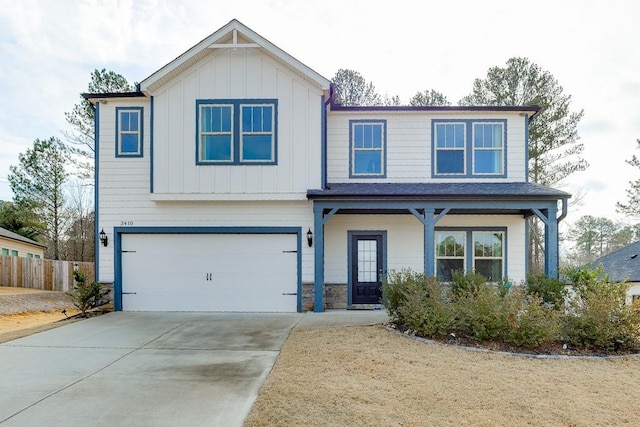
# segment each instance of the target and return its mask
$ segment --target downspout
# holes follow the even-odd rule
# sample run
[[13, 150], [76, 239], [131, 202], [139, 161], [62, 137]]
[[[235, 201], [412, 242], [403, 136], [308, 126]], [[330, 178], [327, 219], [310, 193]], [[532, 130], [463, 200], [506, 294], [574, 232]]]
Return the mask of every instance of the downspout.
[[329, 92], [329, 97], [325, 100], [323, 94], [322, 99], [322, 129], [321, 128], [322, 136], [322, 150], [321, 148], [322, 154], [321, 162], [322, 172], [321, 183], [322, 189], [328, 189], [327, 180], [327, 151], [328, 147], [327, 126], [327, 116], [328, 106], [332, 104], [333, 100], [334, 92], [334, 87], [333, 83], [330, 83]]
[[560, 216], [558, 217], [557, 221], [558, 225], [567, 215], [568, 211], [568, 201], [566, 197], [564, 198], [562, 198], [562, 212]]

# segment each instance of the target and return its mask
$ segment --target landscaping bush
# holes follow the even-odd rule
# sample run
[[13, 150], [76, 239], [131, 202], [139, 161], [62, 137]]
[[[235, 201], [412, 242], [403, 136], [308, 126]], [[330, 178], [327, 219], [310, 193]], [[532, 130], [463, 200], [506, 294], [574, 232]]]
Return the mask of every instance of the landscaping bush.
[[78, 308], [84, 317], [89, 309], [97, 307], [104, 304], [103, 298], [109, 293], [109, 290], [103, 290], [98, 282], [87, 283], [85, 274], [75, 269], [73, 273], [75, 283], [73, 291], [67, 293], [72, 299], [74, 306]]
[[398, 272], [390, 272], [387, 279], [383, 285], [384, 300], [388, 313], [393, 320], [411, 330], [417, 335], [430, 338], [443, 337], [450, 331], [454, 323], [454, 315], [451, 307], [447, 302], [446, 292], [435, 278], [427, 278], [425, 274], [414, 272], [408, 269], [404, 269]]
[[453, 299], [456, 300], [463, 296], [473, 296], [486, 287], [487, 278], [475, 272], [465, 273], [459, 269], [452, 272], [451, 294]]
[[602, 274], [602, 266], [595, 269], [582, 268], [567, 270], [565, 274], [571, 282], [574, 294], [568, 304], [569, 309], [562, 325], [562, 331], [563, 339], [574, 345], [589, 348], [597, 348], [615, 350], [626, 348], [639, 348], [638, 334], [640, 325], [640, 307], [636, 305], [631, 306], [625, 305], [626, 293], [628, 286], [624, 283], [612, 283], [606, 275]]
[[504, 342], [529, 349], [533, 349], [550, 344], [557, 340], [560, 328], [560, 312], [549, 306], [544, 305], [542, 299], [538, 296], [529, 294], [523, 286], [513, 287], [503, 300], [503, 310], [508, 325], [502, 338]]
[[526, 287], [527, 291], [530, 295], [539, 297], [543, 302], [549, 304], [554, 308], [558, 310], [564, 309], [564, 305], [567, 294], [566, 284], [557, 278], [550, 278], [543, 274], [539, 274], [537, 275], [528, 275]]
[[486, 285], [483, 283], [481, 287], [476, 287], [476, 282], [478, 275], [471, 273], [472, 277], [467, 280], [459, 281], [462, 283], [471, 285], [472, 287], [459, 291], [455, 300], [452, 304], [456, 319], [456, 329], [460, 332], [474, 339], [480, 340], [495, 339], [503, 335], [507, 327], [505, 317], [502, 308], [502, 298], [498, 288], [490, 285]]

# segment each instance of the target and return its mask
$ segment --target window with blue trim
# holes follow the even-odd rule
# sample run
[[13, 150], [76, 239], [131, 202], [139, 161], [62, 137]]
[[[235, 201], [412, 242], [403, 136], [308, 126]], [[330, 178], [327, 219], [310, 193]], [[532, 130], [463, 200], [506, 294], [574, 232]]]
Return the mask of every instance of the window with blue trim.
[[277, 140], [277, 100], [197, 100], [197, 164], [276, 164]]
[[142, 125], [143, 107], [116, 107], [116, 157], [142, 157], [142, 151], [143, 129]]
[[350, 177], [384, 177], [385, 173], [386, 125], [385, 121], [355, 121], [350, 121], [351, 157]]
[[435, 127], [436, 155], [436, 174], [466, 174], [465, 149], [465, 125], [458, 123], [437, 123]]
[[500, 120], [434, 120], [432, 129], [433, 143], [433, 176], [438, 177], [458, 176], [463, 177], [482, 176], [505, 177], [506, 149], [506, 120]]
[[490, 282], [496, 283], [501, 281], [504, 276], [505, 258], [505, 232], [494, 230], [452, 229], [454, 230], [436, 230], [435, 260], [436, 264], [436, 277], [443, 282], [451, 282], [454, 271], [466, 272], [473, 271], [485, 277]]
[[503, 128], [502, 124], [494, 123], [473, 123], [473, 169], [474, 174], [503, 174], [503, 159]]

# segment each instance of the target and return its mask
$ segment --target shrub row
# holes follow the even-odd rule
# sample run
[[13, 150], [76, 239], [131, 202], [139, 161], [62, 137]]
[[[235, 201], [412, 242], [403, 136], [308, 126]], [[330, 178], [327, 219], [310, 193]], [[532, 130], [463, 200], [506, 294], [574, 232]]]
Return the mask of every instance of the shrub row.
[[[582, 269], [566, 270], [566, 280], [551, 279], [544, 276], [529, 276], [527, 285], [510, 287], [507, 282], [496, 285], [487, 283], [485, 278], [475, 273], [466, 274], [454, 272], [451, 284], [441, 284], [434, 278], [406, 269], [390, 272], [383, 286], [384, 303], [392, 321], [411, 330], [417, 335], [430, 338], [442, 338], [452, 333], [462, 335], [475, 340], [493, 340], [531, 349], [559, 342], [582, 348], [615, 350], [625, 348], [635, 348], [639, 347], [640, 306], [625, 306], [626, 285], [622, 283], [611, 283], [600, 269]], [[566, 290], [571, 282], [571, 294]]]

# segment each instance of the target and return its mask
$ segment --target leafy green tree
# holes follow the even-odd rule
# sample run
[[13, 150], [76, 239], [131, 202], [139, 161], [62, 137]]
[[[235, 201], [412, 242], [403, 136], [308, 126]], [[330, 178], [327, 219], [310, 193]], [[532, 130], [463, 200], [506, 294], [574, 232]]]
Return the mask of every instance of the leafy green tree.
[[[571, 174], [586, 170], [589, 164], [581, 155], [585, 147], [579, 141], [577, 127], [584, 111], [572, 112], [570, 108], [571, 96], [566, 94], [552, 74], [525, 58], [514, 57], [507, 60], [505, 68], [497, 66], [489, 69], [485, 79], [475, 79], [471, 93], [460, 100], [460, 105], [538, 105], [540, 110], [529, 126], [529, 179], [533, 182], [547, 186], [558, 185]], [[533, 274], [543, 272], [542, 247], [544, 235], [540, 221], [534, 218], [530, 224], [530, 270]]]
[[432, 89], [416, 93], [409, 101], [410, 106], [446, 106], [451, 105], [451, 103], [444, 94], [441, 93]]
[[[68, 143], [69, 152], [76, 157], [75, 162], [79, 170], [79, 175], [83, 178], [92, 178], [94, 169], [93, 160], [95, 154], [94, 139], [94, 110], [89, 101], [81, 97], [81, 101], [73, 106], [73, 109], [69, 112], [65, 112], [66, 122], [72, 126], [73, 130], [65, 133]], [[91, 74], [88, 89], [88, 93], [113, 93], [132, 92], [135, 88], [122, 75], [106, 69], [99, 70], [95, 69]]]
[[[635, 181], [629, 181], [630, 188], [626, 189], [627, 199], [626, 203], [616, 202], [616, 210], [620, 213], [635, 217], [640, 217], [640, 179], [636, 179]], [[640, 168], [640, 159], [634, 154], [631, 159], [626, 161], [626, 163], [636, 168]], [[636, 148], [640, 148], [640, 139], [638, 139]]]
[[375, 87], [372, 82], [367, 82], [359, 72], [348, 69], [339, 69], [336, 73], [333, 79], [334, 89], [334, 99], [335, 103], [345, 106], [374, 106], [383, 105], [383, 101], [381, 97], [376, 91]]
[[66, 169], [69, 162], [69, 154], [64, 144], [58, 138], [52, 137], [46, 140], [36, 139], [32, 148], [19, 155], [19, 164], [10, 166], [10, 171], [8, 178], [12, 190], [14, 194], [14, 204], [31, 206], [38, 217], [45, 225], [44, 234], [49, 245], [48, 250], [54, 259], [59, 259], [61, 238], [66, 224], [64, 187], [69, 175]]
[[0, 200], [0, 227], [1, 227], [18, 234], [33, 240], [38, 240], [40, 235], [44, 230], [44, 224], [38, 221], [37, 217], [33, 210], [33, 207], [28, 203], [22, 203], [18, 204], [7, 201]]

